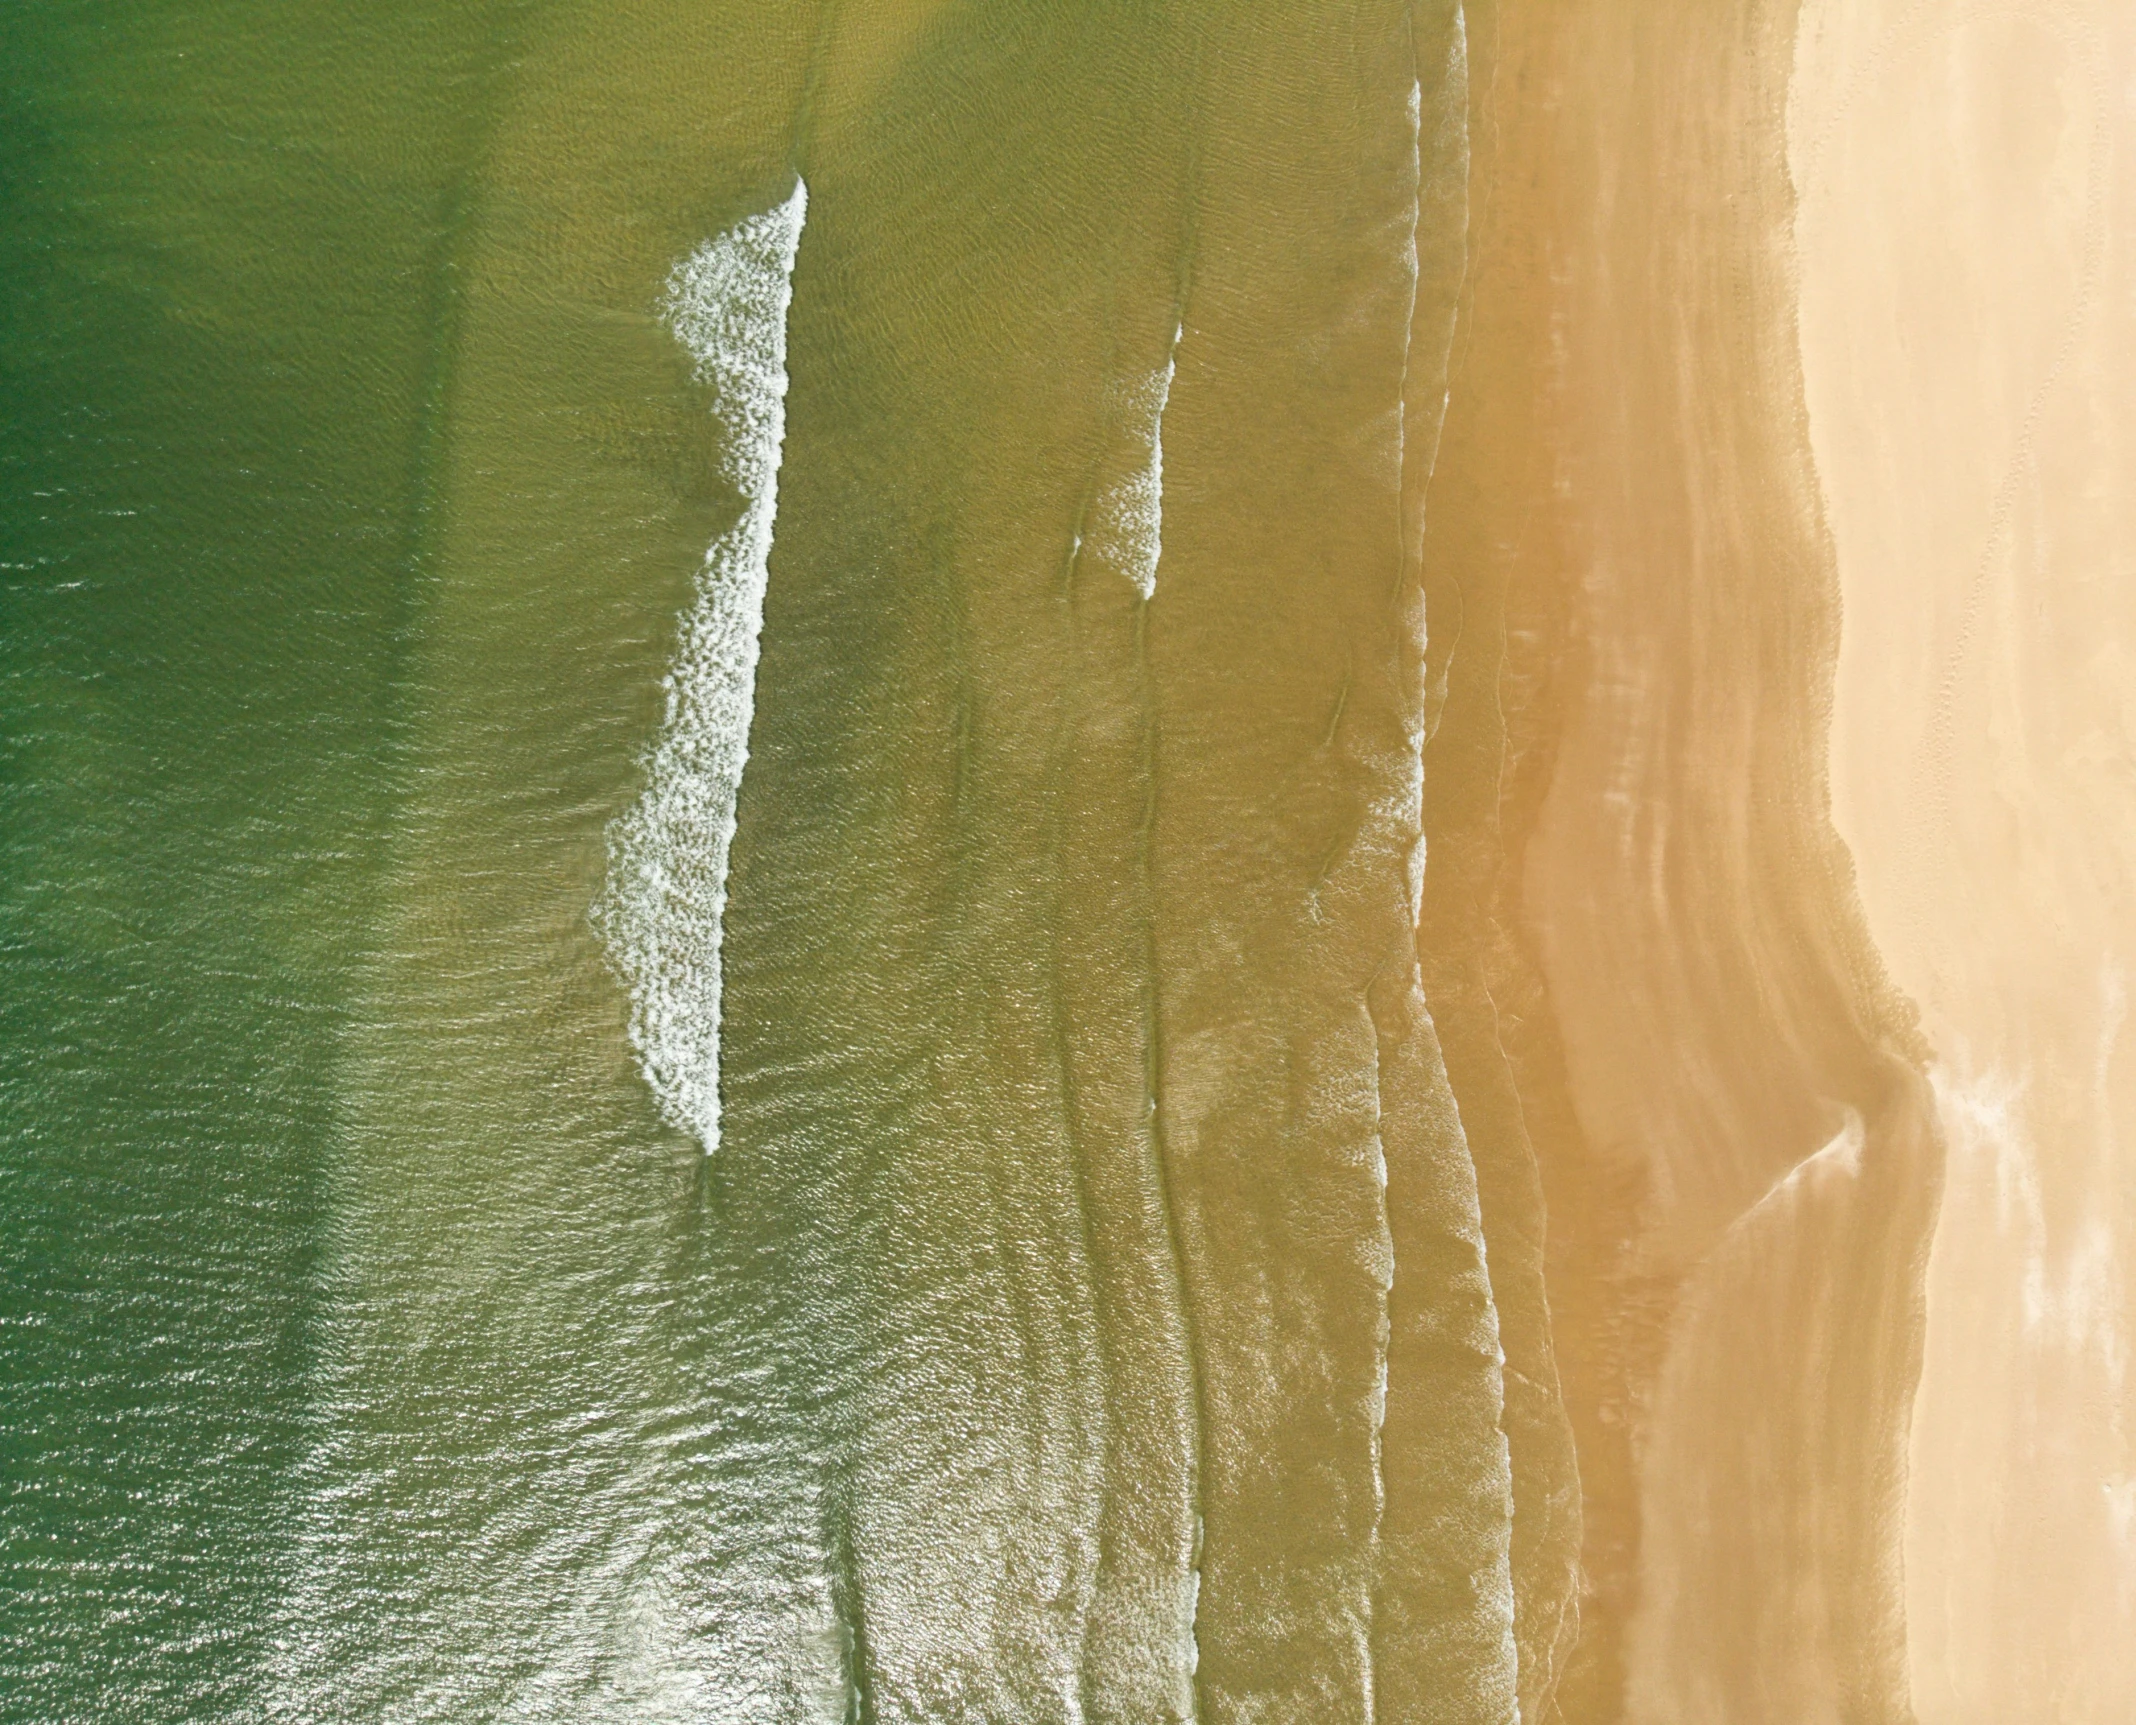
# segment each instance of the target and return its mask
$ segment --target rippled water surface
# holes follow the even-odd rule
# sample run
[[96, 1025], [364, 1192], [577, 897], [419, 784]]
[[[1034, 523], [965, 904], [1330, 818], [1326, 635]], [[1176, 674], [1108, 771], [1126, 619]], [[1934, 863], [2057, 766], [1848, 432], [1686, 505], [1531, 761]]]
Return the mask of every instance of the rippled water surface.
[[[1440, 1083], [1420, 1001], [1401, 992], [1416, 799], [1402, 587], [1404, 438], [1442, 363], [1448, 301], [1403, 369], [1421, 251], [1441, 299], [1458, 230], [1417, 208], [1462, 131], [1417, 104], [1459, 104], [1453, 19], [1368, 11], [1201, 20], [1134, 8], [385, 9], [47, 6], [13, 13], [7, 32], [7, 799], [8, 1715], [388, 1717], [1184, 1717], [1200, 1684], [1361, 1693], [1378, 1603], [1389, 1253], [1377, 1086]], [[733, 699], [749, 762], [726, 879], [695, 891], [696, 936], [594, 910], [702, 866], [703, 798], [616, 827], [640, 784], [733, 782], [739, 766], [644, 752], [693, 709], [674, 619], [745, 580], [717, 546], [771, 529], [760, 660]], [[784, 466], [755, 469], [725, 330], [689, 325], [690, 259], [798, 198], [788, 241]], [[1488, 1306], [1470, 1439], [1490, 1466]], [[1475, 1230], [1457, 1190], [1441, 1224], [1464, 1275]], [[1296, 1325], [1328, 1349], [1289, 1368], [1273, 1338]]]

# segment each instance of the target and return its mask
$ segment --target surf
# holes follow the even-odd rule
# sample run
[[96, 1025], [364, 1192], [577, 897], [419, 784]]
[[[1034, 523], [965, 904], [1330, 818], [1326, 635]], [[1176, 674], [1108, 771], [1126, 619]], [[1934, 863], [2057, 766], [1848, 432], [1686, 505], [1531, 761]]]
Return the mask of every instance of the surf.
[[701, 245], [670, 274], [661, 311], [668, 326], [694, 358], [696, 379], [714, 390], [714, 410], [727, 430], [721, 472], [743, 500], [739, 518], [708, 547], [680, 627], [675, 658], [665, 681], [665, 722], [645, 761], [642, 793], [608, 831], [608, 874], [592, 917], [632, 997], [628, 1036], [662, 1116], [713, 1153], [719, 1144], [723, 918], [740, 789], [747, 763], [785, 427], [787, 321], [809, 194], [799, 179], [790, 197]]
[[1178, 348], [1183, 335], [1183, 321], [1176, 319], [1161, 367], [1139, 377], [1121, 395], [1124, 436], [1137, 456], [1133, 467], [1106, 487], [1097, 511], [1097, 536], [1102, 550], [1127, 576], [1142, 601], [1153, 599], [1162, 551], [1163, 500], [1163, 422], [1176, 373]]

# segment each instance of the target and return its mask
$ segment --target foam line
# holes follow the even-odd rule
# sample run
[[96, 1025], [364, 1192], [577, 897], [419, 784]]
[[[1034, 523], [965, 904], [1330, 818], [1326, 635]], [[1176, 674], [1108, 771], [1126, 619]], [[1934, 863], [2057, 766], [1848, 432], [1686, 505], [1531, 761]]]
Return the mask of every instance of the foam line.
[[722, 920], [739, 790], [746, 765], [785, 422], [787, 320], [795, 259], [806, 214], [807, 188], [798, 181], [790, 198], [704, 243], [671, 272], [663, 308], [668, 325], [696, 359], [696, 377], [716, 391], [716, 410], [728, 433], [721, 467], [744, 501], [740, 517], [709, 547], [680, 630], [675, 660], [667, 677], [665, 723], [646, 761], [643, 793], [609, 830], [609, 875], [593, 915], [632, 997], [629, 1037], [664, 1117], [713, 1152], [719, 1143]]

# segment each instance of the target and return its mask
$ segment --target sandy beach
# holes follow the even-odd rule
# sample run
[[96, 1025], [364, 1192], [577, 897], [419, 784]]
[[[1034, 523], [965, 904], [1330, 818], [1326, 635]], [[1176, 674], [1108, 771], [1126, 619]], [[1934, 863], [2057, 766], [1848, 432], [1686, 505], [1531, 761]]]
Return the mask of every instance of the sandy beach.
[[2126, 1049], [2136, 916], [2136, 16], [2125, 0], [779, 0], [384, 0], [359, 10], [193, 0], [0, 10], [0, 1117], [0, 1725], [92, 1718], [772, 1725], [2125, 1725], [2136, 1716], [2136, 1073]]
[[1801, 346], [1816, 463], [1841, 580], [1843, 619], [1832, 734], [1834, 818], [1852, 853], [1869, 922], [1893, 978], [1920, 1007], [1949, 1170], [1928, 1271], [1925, 1360], [1907, 1452], [1904, 1564], [1909, 1685], [1921, 1725], [2118, 1720], [2136, 1710], [2136, 1469], [2128, 1372], [2136, 1233], [2136, 1080], [2126, 1043], [2127, 973], [2136, 952], [2136, 591], [2129, 484], [2136, 378], [2129, 242], [2136, 202], [2127, 147], [2136, 22], [2117, 5], [1901, 5], [1870, 0], [1810, 0], [1797, 45], [1789, 138], [1801, 283]]

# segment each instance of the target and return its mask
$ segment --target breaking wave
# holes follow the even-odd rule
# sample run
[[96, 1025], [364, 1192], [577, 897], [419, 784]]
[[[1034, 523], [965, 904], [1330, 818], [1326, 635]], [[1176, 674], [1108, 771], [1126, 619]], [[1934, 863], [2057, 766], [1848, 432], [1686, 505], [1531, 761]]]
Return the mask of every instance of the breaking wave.
[[665, 724], [646, 761], [643, 793], [609, 830], [609, 875], [593, 916], [632, 995], [630, 1038], [664, 1117], [713, 1152], [719, 1141], [722, 922], [739, 789], [746, 764], [785, 421], [787, 323], [793, 270], [807, 207], [807, 188], [799, 181], [785, 203], [745, 219], [680, 262], [668, 281], [663, 310], [670, 328], [696, 359], [696, 377], [716, 391], [716, 410], [728, 432], [722, 470], [744, 500], [740, 517], [708, 549], [667, 679]]

